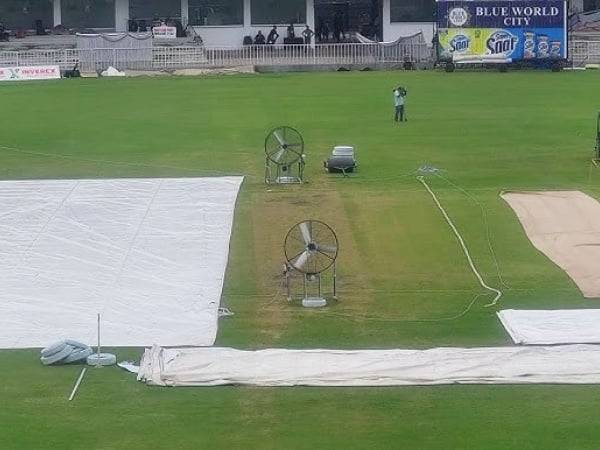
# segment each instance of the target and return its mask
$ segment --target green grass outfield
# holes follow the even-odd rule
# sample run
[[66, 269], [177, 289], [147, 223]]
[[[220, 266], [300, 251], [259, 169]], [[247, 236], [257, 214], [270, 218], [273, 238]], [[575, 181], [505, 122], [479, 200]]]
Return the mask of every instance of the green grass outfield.
[[[595, 308], [597, 301], [585, 300], [568, 276], [532, 247], [511, 210], [498, 195], [504, 189], [580, 189], [600, 199], [600, 169], [591, 168], [596, 113], [600, 106], [600, 73], [491, 73], [373, 72], [239, 76], [212, 78], [74, 80], [0, 85], [0, 146], [0, 175], [1, 179], [40, 178], [193, 176], [227, 174], [247, 174], [239, 199], [223, 302], [237, 314], [221, 322], [217, 344], [242, 348], [355, 348], [510, 345], [487, 296], [477, 298], [471, 309], [462, 314], [477, 295], [482, 293], [445, 221], [413, 172], [427, 163], [442, 169], [443, 178], [429, 177], [430, 184], [458, 226], [487, 282], [506, 291], [499, 308]], [[238, 387], [171, 389], [147, 387], [117, 368], [89, 370], [74, 403], [66, 400], [80, 369], [76, 367], [41, 367], [35, 351], [0, 351], [0, 449], [184, 449], [243, 448], [278, 449], [471, 448], [476, 449], [597, 448], [600, 437], [599, 386], [458, 386], [391, 388], [256, 388]], [[338, 231], [341, 249], [339, 261], [340, 304], [312, 312], [287, 303], [277, 294], [284, 234], [293, 223], [307, 217], [325, 220]], [[269, 128], [283, 124], [293, 125], [303, 132], [308, 160], [308, 185], [265, 188], [263, 142]], [[361, 169], [351, 179], [323, 174], [321, 162], [335, 143], [356, 146]], [[408, 87], [408, 124], [393, 124], [391, 88], [401, 83]], [[140, 349], [117, 349], [118, 357], [139, 357]]]

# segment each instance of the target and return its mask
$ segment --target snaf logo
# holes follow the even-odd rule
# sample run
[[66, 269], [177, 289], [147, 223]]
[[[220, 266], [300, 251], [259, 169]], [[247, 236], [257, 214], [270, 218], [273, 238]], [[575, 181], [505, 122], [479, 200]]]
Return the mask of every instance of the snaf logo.
[[451, 51], [456, 52], [464, 52], [468, 50], [470, 43], [470, 39], [464, 35], [460, 34], [453, 37], [453, 39], [449, 42], [450, 48], [451, 46]]
[[467, 9], [463, 7], [455, 7], [450, 10], [448, 14], [448, 18], [450, 22], [453, 26], [460, 27], [466, 24], [469, 18], [469, 13]]
[[497, 55], [510, 56], [516, 48], [519, 40], [516, 36], [505, 30], [499, 30], [490, 35], [486, 43], [488, 54]]

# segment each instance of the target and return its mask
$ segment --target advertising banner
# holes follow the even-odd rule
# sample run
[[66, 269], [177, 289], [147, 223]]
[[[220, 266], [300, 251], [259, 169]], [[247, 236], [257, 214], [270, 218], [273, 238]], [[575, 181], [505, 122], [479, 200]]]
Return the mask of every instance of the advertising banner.
[[437, 0], [438, 50], [438, 55], [441, 60], [452, 61], [467, 57], [475, 57], [490, 60], [518, 61], [522, 60], [537, 61], [553, 59], [563, 59], [567, 57], [567, 6], [564, 0], [536, 0], [532, 1], [510, 0], [464, 1], [454, 0]]
[[152, 27], [152, 31], [154, 38], [161, 39], [175, 39], [177, 36], [177, 27], [162, 26], [157, 27]]
[[61, 78], [59, 66], [25, 66], [23, 67], [16, 67], [0, 68], [0, 82], [5, 81], [16, 81], [57, 79]]

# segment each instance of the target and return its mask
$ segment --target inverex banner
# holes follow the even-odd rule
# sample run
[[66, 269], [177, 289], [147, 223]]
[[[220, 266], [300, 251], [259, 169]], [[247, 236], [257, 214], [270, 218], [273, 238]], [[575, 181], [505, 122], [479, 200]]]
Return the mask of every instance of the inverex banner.
[[16, 67], [0, 68], [0, 82], [5, 81], [41, 80], [56, 79], [60, 78], [60, 70], [59, 66], [34, 66], [28, 67], [22, 66], [24, 67]]
[[511, 0], [481, 0], [477, 1], [437, 0], [438, 33], [439, 43], [438, 51], [441, 59], [449, 60], [472, 56], [484, 59], [529, 60], [536, 61], [550, 59], [561, 59], [567, 57], [567, 6], [564, 0], [537, 0], [533, 1]]

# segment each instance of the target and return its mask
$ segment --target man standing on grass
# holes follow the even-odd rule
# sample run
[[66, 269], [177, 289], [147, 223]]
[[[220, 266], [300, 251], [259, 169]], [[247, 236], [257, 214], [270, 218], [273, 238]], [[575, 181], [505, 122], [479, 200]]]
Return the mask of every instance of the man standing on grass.
[[395, 112], [394, 121], [399, 122], [407, 121], [405, 114], [405, 99], [407, 92], [403, 87], [397, 87], [393, 92], [394, 98]]

